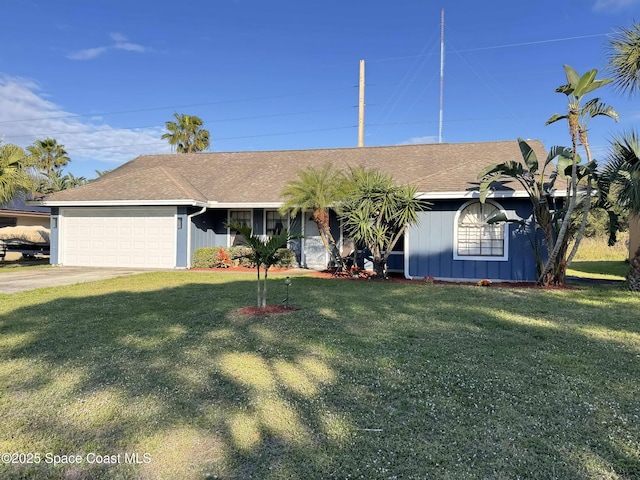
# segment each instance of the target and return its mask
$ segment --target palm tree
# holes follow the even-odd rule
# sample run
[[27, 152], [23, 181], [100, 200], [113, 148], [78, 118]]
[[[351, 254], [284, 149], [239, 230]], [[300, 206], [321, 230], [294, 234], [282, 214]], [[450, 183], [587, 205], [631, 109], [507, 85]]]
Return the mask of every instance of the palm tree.
[[[257, 306], [260, 308], [266, 308], [267, 292], [268, 270], [279, 261], [279, 250], [285, 246], [290, 239], [298, 237], [291, 237], [286, 229], [264, 240], [259, 236], [253, 235], [251, 227], [241, 224], [236, 223], [228, 225], [229, 228], [236, 230], [241, 234], [241, 243], [250, 248], [250, 253], [246, 256], [256, 265], [257, 271]], [[264, 266], [264, 278], [261, 285], [260, 268]]]
[[329, 209], [336, 206], [344, 197], [343, 190], [345, 185], [344, 178], [341, 172], [334, 169], [329, 163], [321, 168], [310, 167], [300, 172], [297, 180], [290, 181], [283, 190], [281, 195], [285, 200], [280, 212], [284, 214], [291, 210], [292, 216], [301, 211], [311, 210], [313, 220], [316, 225], [325, 249], [329, 252], [333, 263], [339, 270], [343, 270], [344, 264], [341, 255], [330, 229], [329, 218]]
[[[602, 175], [605, 185], [619, 205], [629, 210], [630, 214], [640, 216], [640, 149], [638, 143], [638, 136], [634, 131], [630, 131], [612, 140], [609, 162]], [[640, 24], [635, 22], [631, 28], [623, 28], [609, 41], [609, 59], [608, 68], [614, 78], [614, 83], [621, 92], [632, 95], [640, 92]], [[629, 288], [635, 291], [640, 291], [640, 248], [633, 254], [628, 275]]]
[[550, 251], [543, 275], [553, 271], [558, 263], [570, 263], [577, 251], [587, 223], [592, 187], [592, 177], [587, 175], [586, 180], [587, 186], [583, 202], [583, 218], [572, 250], [566, 262], [564, 258], [567, 243], [566, 238], [569, 233], [573, 213], [579, 200], [578, 189], [580, 158], [578, 154], [578, 144], [583, 147], [587, 155], [587, 172], [595, 171], [593, 160], [588, 139], [588, 124], [591, 119], [597, 116], [606, 116], [617, 121], [619, 116], [613, 108], [602, 103], [599, 98], [594, 98], [583, 103], [585, 95], [613, 81], [611, 78], [596, 79], [597, 70], [593, 69], [580, 76], [570, 65], [564, 65], [567, 84], [557, 87], [556, 92], [566, 94], [568, 102], [567, 113], [562, 115], [555, 114], [547, 121], [546, 125], [562, 120], [567, 120], [572, 144], [572, 160], [570, 166], [570, 173], [559, 170], [560, 175], [565, 174], [570, 177], [567, 186], [568, 205], [566, 205], [564, 214], [553, 249]]
[[[478, 178], [481, 182], [479, 187], [480, 201], [484, 202], [491, 191], [492, 183], [504, 177], [508, 177], [516, 180], [520, 183], [526, 192], [533, 208], [533, 219], [536, 225], [536, 229], [534, 233], [534, 239], [530, 241], [535, 253], [538, 272], [538, 284], [546, 286], [553, 284], [564, 284], [565, 276], [565, 263], [555, 261], [549, 256], [545, 264], [535, 238], [535, 233], [540, 229], [545, 249], [549, 252], [554, 248], [558, 234], [557, 227], [559, 220], [558, 216], [562, 214], [561, 209], [557, 208], [553, 194], [558, 173], [563, 172], [573, 164], [573, 152], [570, 148], [556, 146], [551, 148], [544, 162], [540, 163], [535, 153], [525, 140], [519, 138], [518, 142], [522, 157], [522, 162], [512, 161], [487, 166], [484, 170], [479, 173]], [[549, 165], [553, 165], [557, 158], [556, 171], [549, 176], [545, 171]], [[559, 256], [563, 257], [567, 247], [566, 239], [559, 250]], [[500, 216], [491, 220], [492, 222], [501, 221], [509, 221], [506, 217]]]
[[613, 36], [609, 43], [610, 48], [608, 69], [614, 78], [614, 84], [623, 92], [631, 94], [640, 92], [640, 23], [634, 22], [631, 28], [623, 28]]
[[27, 147], [28, 152], [32, 155], [36, 169], [40, 170], [47, 176], [51, 175], [53, 171], [59, 170], [71, 161], [63, 145], [57, 143], [57, 140], [49, 138], [45, 138], [47, 139], [35, 141], [33, 145]]
[[[634, 216], [640, 216], [640, 142], [638, 136], [633, 130], [611, 140], [611, 150], [609, 160], [601, 176], [601, 188], [611, 194], [617, 204]], [[640, 247], [633, 255], [630, 265], [630, 269], [627, 277], [630, 290], [640, 291]]]
[[167, 133], [163, 134], [161, 138], [168, 140], [169, 144], [176, 149], [177, 153], [188, 153], [199, 152], [207, 149], [210, 145], [210, 135], [208, 130], [202, 128], [203, 122], [199, 117], [195, 116], [174, 113], [175, 122], [171, 121], [166, 122]]
[[12, 200], [16, 194], [23, 192], [25, 193], [32, 192], [35, 186], [35, 182], [29, 172], [30, 163], [24, 150], [16, 145], [8, 144], [0, 145], [0, 203], [6, 203]]
[[418, 222], [418, 212], [426, 209], [428, 204], [424, 201], [417, 198], [417, 188], [411, 185], [399, 186], [394, 184], [392, 176], [384, 174], [376, 170], [369, 170], [359, 167], [351, 170], [348, 180], [349, 194], [339, 208], [339, 214], [345, 231], [356, 243], [366, 245], [371, 255], [376, 278], [387, 278], [387, 262], [394, 247], [405, 232], [407, 227]]

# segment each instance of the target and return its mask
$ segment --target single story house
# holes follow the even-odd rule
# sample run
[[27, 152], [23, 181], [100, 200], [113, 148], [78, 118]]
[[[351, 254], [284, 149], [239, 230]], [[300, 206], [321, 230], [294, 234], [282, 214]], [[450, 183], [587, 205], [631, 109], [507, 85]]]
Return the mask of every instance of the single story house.
[[[397, 184], [416, 184], [420, 197], [431, 202], [430, 210], [420, 213], [420, 223], [410, 228], [390, 260], [389, 268], [412, 278], [431, 276], [437, 279], [458, 280], [530, 281], [536, 279], [536, 265], [530, 242], [531, 228], [523, 228], [513, 223], [487, 224], [486, 220], [497, 212], [503, 212], [510, 218], [530, 218], [532, 209], [526, 194], [516, 182], [501, 182], [485, 204], [479, 202], [477, 175], [487, 165], [522, 158], [517, 141], [448, 144], [431, 144], [306, 150], [147, 155], [140, 156], [86, 185], [55, 193], [43, 200], [41, 205], [51, 207], [51, 263], [60, 265], [169, 268], [189, 268], [196, 248], [215, 246], [229, 247], [236, 243], [235, 233], [225, 226], [230, 222], [243, 222], [252, 226], [254, 233], [268, 235], [282, 226], [305, 237], [290, 242], [301, 267], [326, 268], [328, 258], [308, 211], [293, 217], [279, 212], [283, 187], [307, 167], [331, 164], [337, 168], [356, 166], [376, 169], [392, 175]], [[332, 211], [331, 227], [336, 239], [346, 242], [336, 216]], [[540, 141], [530, 141], [541, 161], [547, 153]]]
[[[4, 227], [43, 227], [48, 230], [50, 224], [50, 208], [41, 206], [28, 205], [23, 196], [17, 196], [11, 201], [4, 204], [0, 204], [0, 229]], [[24, 256], [19, 246], [14, 246], [21, 251], [13, 249], [7, 251], [6, 243], [0, 237], [0, 259], [5, 260], [16, 260]]]
[[50, 224], [50, 208], [41, 206], [27, 205], [24, 198], [18, 196], [8, 203], [0, 204], [0, 228], [4, 227], [25, 226], [40, 226], [49, 228]]

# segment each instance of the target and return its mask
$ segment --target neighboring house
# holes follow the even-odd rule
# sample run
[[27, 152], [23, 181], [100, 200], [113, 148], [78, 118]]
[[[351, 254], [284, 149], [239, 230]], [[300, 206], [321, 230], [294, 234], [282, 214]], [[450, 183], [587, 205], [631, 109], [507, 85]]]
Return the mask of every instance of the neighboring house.
[[[26, 205], [24, 197], [16, 197], [11, 202], [4, 204], [0, 204], [0, 228], [6, 227], [39, 226], [49, 228], [50, 224], [50, 208], [41, 206]], [[6, 243], [0, 238], [0, 258], [3, 260], [15, 260], [20, 258], [23, 254], [19, 251], [6, 251]]]
[[[414, 278], [430, 276], [440, 279], [529, 281], [536, 279], [536, 267], [528, 232], [514, 223], [487, 225], [486, 220], [500, 210], [511, 219], [531, 217], [531, 204], [517, 183], [502, 182], [484, 205], [478, 201], [476, 176], [486, 165], [522, 159], [517, 141], [481, 143], [434, 144], [311, 150], [149, 155], [141, 156], [86, 185], [56, 193], [44, 199], [42, 205], [51, 207], [51, 263], [66, 265], [190, 268], [194, 250], [201, 247], [233, 245], [238, 239], [225, 225], [230, 222], [242, 222], [251, 226], [256, 234], [268, 235], [282, 226], [305, 237], [290, 242], [302, 267], [326, 268], [328, 258], [309, 213], [291, 218], [278, 212], [283, 188], [303, 168], [331, 163], [337, 168], [361, 166], [392, 174], [397, 184], [416, 184], [421, 197], [432, 202], [430, 210], [420, 213], [420, 225], [411, 227], [389, 262], [389, 268]], [[336, 216], [332, 211], [331, 226], [335, 237], [344, 242]], [[542, 161], [547, 154], [539, 141], [531, 141], [531, 145]]]
[[50, 224], [50, 208], [41, 206], [26, 205], [25, 200], [19, 197], [15, 197], [11, 202], [4, 204], [0, 204], [0, 228], [10, 226], [41, 226], [49, 228]]

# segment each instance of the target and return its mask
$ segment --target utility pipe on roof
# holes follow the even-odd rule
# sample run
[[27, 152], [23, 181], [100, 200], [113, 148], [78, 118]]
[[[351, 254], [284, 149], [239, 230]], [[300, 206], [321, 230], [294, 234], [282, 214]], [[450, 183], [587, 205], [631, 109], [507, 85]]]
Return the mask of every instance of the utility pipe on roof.
[[192, 260], [191, 249], [191, 219], [195, 216], [201, 215], [203, 213], [208, 209], [205, 205], [200, 211], [194, 213], [187, 216], [187, 268], [191, 267]]

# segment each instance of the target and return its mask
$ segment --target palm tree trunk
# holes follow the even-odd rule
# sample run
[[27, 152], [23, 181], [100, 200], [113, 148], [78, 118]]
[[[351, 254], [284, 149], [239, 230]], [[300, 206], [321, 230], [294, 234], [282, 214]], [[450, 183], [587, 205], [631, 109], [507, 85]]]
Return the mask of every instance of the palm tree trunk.
[[265, 270], [263, 282], [262, 298], [262, 302], [261, 307], [264, 308], [266, 307], [267, 287], [268, 271], [268, 267], [266, 267]]
[[316, 224], [325, 248], [329, 253], [334, 264], [338, 270], [343, 270], [344, 266], [340, 252], [330, 230], [329, 213], [325, 210], [315, 210], [313, 213], [313, 219]]
[[260, 265], [257, 265], [257, 306], [260, 307], [262, 306], [261, 290], [260, 271]]
[[630, 263], [630, 268], [627, 276], [628, 286], [631, 291], [640, 292], [640, 246], [636, 251], [634, 256]]
[[537, 283], [543, 285], [549, 285], [545, 283], [549, 278], [549, 273], [552, 273], [552, 282], [555, 284], [564, 284], [558, 282], [564, 282], [564, 274], [562, 273], [558, 277], [558, 268], [562, 268], [566, 267], [564, 257], [560, 258], [560, 253], [563, 248], [571, 221], [571, 217], [575, 208], [577, 192], [577, 143], [579, 129], [577, 113], [573, 111], [569, 115], [569, 127], [572, 140], [573, 156], [570, 185], [568, 185], [569, 197], [569, 204], [566, 209], [561, 225], [556, 238], [553, 250], [549, 254], [548, 260], [542, 273], [539, 277]]
[[[583, 207], [583, 214], [580, 226], [575, 239], [574, 244], [568, 258], [565, 265], [569, 266], [577, 252], [585, 231], [588, 220], [588, 216], [591, 205], [592, 181], [591, 175], [588, 173], [587, 180], [587, 186], [584, 206]], [[588, 164], [592, 162], [592, 157], [590, 147], [588, 140], [587, 131], [584, 129], [580, 129], [579, 137], [581, 143], [585, 149], [587, 157]]]

